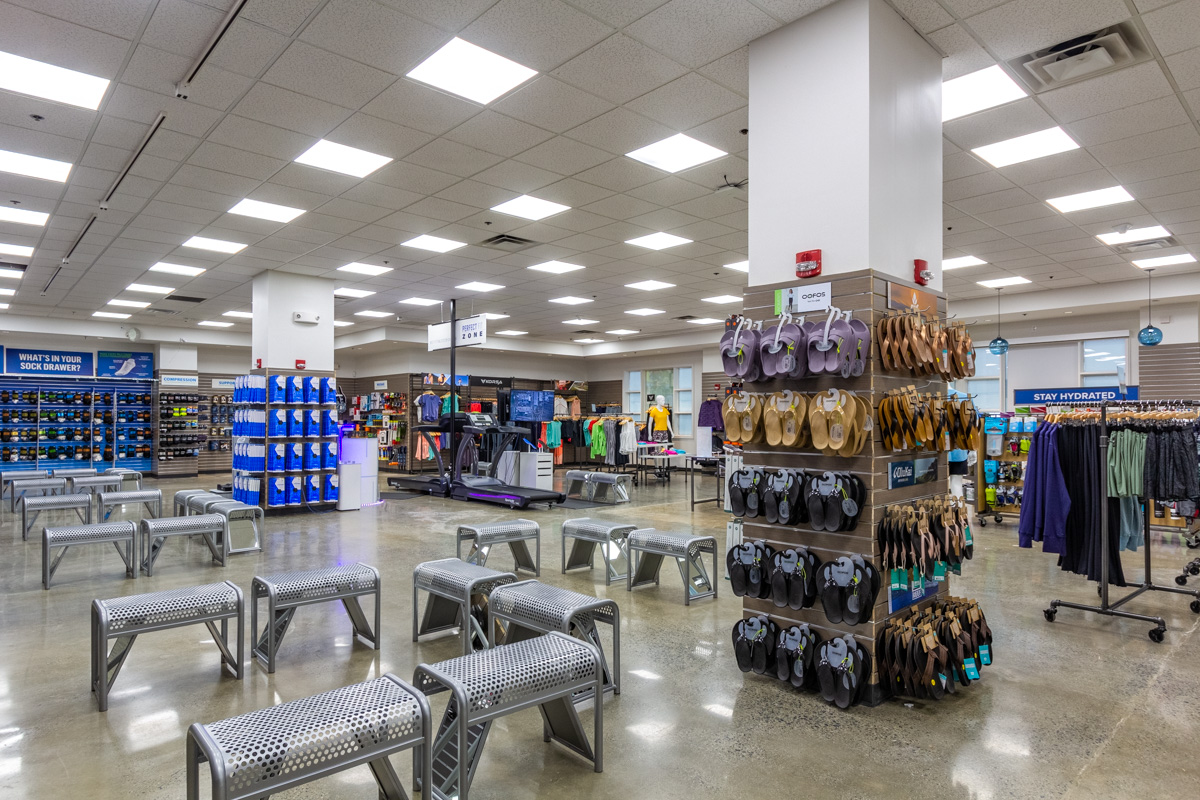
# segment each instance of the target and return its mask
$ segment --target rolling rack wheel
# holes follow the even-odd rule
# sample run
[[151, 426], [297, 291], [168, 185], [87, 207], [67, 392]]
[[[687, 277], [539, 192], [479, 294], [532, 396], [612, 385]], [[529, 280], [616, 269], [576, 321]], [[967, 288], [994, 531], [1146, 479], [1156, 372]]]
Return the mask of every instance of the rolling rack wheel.
[[1160, 628], [1150, 629], [1148, 636], [1154, 643], [1162, 643], [1164, 640], [1165, 630]]
[[1193, 600], [1190, 604], [1190, 610], [1194, 613], [1200, 614], [1200, 600]]
[[987, 521], [985, 517], [981, 515], [977, 516], [977, 521], [980, 527], [987, 527]]
[[1187, 581], [1187, 573], [1175, 577], [1175, 581], [1177, 585], [1182, 586], [1186, 585]]
[[1001, 524], [1003, 520], [1003, 518], [1001, 514], [998, 514], [994, 515], [994, 520], [997, 524]]
[[1054, 622], [1056, 618], [1057, 613], [1057, 609], [1051, 608], [1047, 608], [1043, 612], [1045, 619], [1049, 622]]

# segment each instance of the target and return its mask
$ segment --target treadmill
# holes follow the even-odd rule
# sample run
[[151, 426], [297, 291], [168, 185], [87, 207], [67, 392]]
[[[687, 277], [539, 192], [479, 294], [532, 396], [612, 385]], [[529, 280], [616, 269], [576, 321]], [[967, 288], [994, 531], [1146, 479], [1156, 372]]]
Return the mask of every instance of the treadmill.
[[390, 477], [386, 481], [391, 488], [441, 497], [448, 497], [450, 493], [450, 472], [441, 457], [437, 436], [444, 434], [453, 434], [456, 429], [461, 433], [467, 423], [467, 415], [462, 413], [450, 414], [440, 415], [438, 423], [413, 426], [412, 430], [419, 433], [427, 442], [429, 449], [437, 463], [437, 473], [433, 475], [419, 474]]
[[[501, 425], [493, 414], [471, 412], [466, 414], [467, 424], [461, 429], [468, 435], [463, 437], [454, 465], [454, 476], [450, 483], [450, 495], [453, 499], [494, 503], [516, 509], [525, 509], [535, 503], [545, 503], [548, 507], [565, 500], [564, 493], [506, 484], [496, 477], [500, 454], [513, 447], [518, 436], [528, 435], [530, 430], [514, 425]], [[501, 436], [500, 444], [495, 450], [486, 475], [473, 474], [478, 464], [478, 450], [474, 440], [474, 434], [497, 434]]]

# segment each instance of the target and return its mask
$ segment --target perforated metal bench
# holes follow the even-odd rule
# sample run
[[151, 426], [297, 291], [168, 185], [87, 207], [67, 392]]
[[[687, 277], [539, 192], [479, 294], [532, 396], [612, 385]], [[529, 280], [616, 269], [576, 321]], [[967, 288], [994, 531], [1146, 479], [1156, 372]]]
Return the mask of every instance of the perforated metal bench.
[[564, 478], [563, 489], [564, 493], [568, 498], [572, 498], [584, 500], [590, 500], [590, 486], [587, 481], [587, 472], [580, 470], [568, 470], [565, 474]]
[[[239, 681], [243, 676], [244, 635], [243, 624], [243, 597], [240, 588], [230, 581], [105, 600], [93, 599], [91, 617], [92, 646], [91, 665], [91, 687], [97, 698], [100, 711], [107, 711], [109, 693], [138, 635], [151, 632], [202, 623], [206, 625], [221, 653], [222, 672], [228, 668]], [[236, 658], [228, 634], [228, 621], [236, 618]], [[116, 640], [110, 652], [108, 641]]]
[[96, 468], [55, 468], [50, 470], [51, 477], [60, 478], [93, 477], [98, 474]]
[[[486, 616], [478, 620], [472, 613], [472, 597], [480, 596], [480, 606], [486, 603], [487, 596], [497, 586], [516, 581], [516, 575], [510, 572], [500, 572], [455, 558], [419, 563], [413, 572], [413, 642], [418, 641], [418, 636], [459, 628], [461, 633], [463, 652], [468, 654], [474, 650], [474, 642], [477, 638], [482, 649], [490, 644], [490, 638], [485, 631]], [[425, 591], [430, 595], [422, 619], [418, 624], [419, 591]]]
[[66, 494], [66, 478], [34, 478], [14, 479], [10, 484], [10, 511], [15, 512], [17, 503], [20, 499], [28, 494], [32, 496], [45, 496]]
[[594, 772], [603, 772], [603, 703], [594, 703], [594, 746], [589, 744], [573, 702], [576, 692], [589, 689], [601, 697], [603, 671], [599, 652], [592, 645], [555, 631], [544, 636], [473, 653], [438, 663], [418, 665], [412, 684], [428, 696], [447, 690], [452, 693], [432, 744], [432, 797], [467, 799], [490, 728], [497, 718], [538, 705], [542, 713], [544, 742], [553, 740], [594, 763]]
[[91, 495], [81, 494], [74, 495], [56, 494], [40, 496], [22, 496], [21, 501], [22, 531], [22, 539], [26, 540], [29, 532], [39, 516], [43, 511], [62, 510], [74, 510], [81, 522], [89, 524], [93, 522]]
[[77, 494], [96, 494], [103, 491], [120, 491], [123, 485], [123, 480], [120, 476], [104, 475], [93, 475], [89, 476], [71, 476], [67, 478], [68, 493]]
[[[42, 534], [42, 580], [44, 589], [48, 590], [53, 577], [68, 549], [75, 546], [112, 543], [126, 565], [127, 578], [137, 578], [136, 554], [137, 548], [137, 527], [135, 523], [125, 521], [110, 523], [44, 528]], [[62, 549], [51, 559], [52, 554], [57, 547]]]
[[625, 503], [630, 502], [630, 490], [633, 480], [632, 474], [616, 473], [593, 472], [588, 474], [588, 481], [591, 487], [589, 498], [592, 502], [611, 504]]
[[226, 566], [228, 553], [228, 532], [225, 519], [218, 514], [183, 517], [141, 519], [141, 543], [140, 566], [148, 577], [153, 575], [154, 565], [169, 537], [200, 535], [212, 555], [212, 560], [221, 566]]
[[124, 481], [133, 481], [137, 490], [143, 489], [143, 473], [132, 469], [115, 467], [104, 470], [104, 475], [120, 475]]
[[11, 485], [14, 480], [29, 480], [49, 477], [49, 470], [26, 469], [21, 470], [8, 470], [0, 471], [0, 499], [8, 495]]
[[717, 588], [703, 565], [702, 553], [711, 553], [713, 562], [713, 575], [717, 575], [717, 545], [714, 537], [659, 531], [652, 529], [639, 529], [630, 533], [627, 540], [631, 565], [627, 579], [627, 592], [636, 587], [659, 583], [659, 574], [663, 557], [676, 559], [684, 585], [684, 603], [689, 606], [691, 600], [717, 596]]
[[431, 800], [430, 787], [431, 716], [425, 696], [389, 672], [382, 677], [297, 700], [282, 703], [215, 723], [190, 725], [186, 746], [187, 800], [200, 800], [199, 771], [202, 764], [209, 763], [213, 800], [247, 800], [266, 797], [366, 763], [371, 768], [382, 800], [408, 800], [402, 784], [388, 757], [412, 748], [415, 781], [423, 786], [422, 800]]
[[[262, 530], [259, 525], [260, 521], [265, 522], [265, 513], [261, 507], [232, 500], [227, 498], [224, 502], [211, 504], [208, 508], [209, 512], [222, 515], [226, 518], [229, 535], [229, 554], [235, 554], [262, 551]], [[249, 521], [254, 536], [246, 546], [239, 546], [235, 536], [235, 524], [240, 521]]]
[[186, 490], [179, 490], [174, 493], [173, 500], [174, 516], [185, 516], [188, 512], [187, 501], [191, 496], [208, 495], [213, 494], [209, 490], [199, 489], [190, 489]]
[[[376, 650], [380, 649], [379, 633], [381, 629], [380, 579], [378, 569], [358, 562], [353, 565], [282, 573], [270, 576], [255, 576], [252, 583], [252, 602], [251, 611], [252, 635], [256, 638], [250, 654], [270, 673], [274, 673], [276, 654], [297, 608], [304, 605], [335, 600], [341, 600], [352, 623], [354, 635], [370, 645]], [[357, 598], [374, 594], [374, 628], [370, 625]], [[258, 600], [267, 599], [267, 621], [260, 635], [258, 626]]]
[[127, 504], [141, 504], [150, 518], [160, 518], [162, 514], [162, 494], [160, 489], [146, 489], [130, 491], [103, 492], [98, 495], [98, 509], [100, 521], [106, 521], [114, 508]]
[[[627, 536], [638, 526], [592, 518], [579, 518], [564, 521], [562, 525], [562, 574], [569, 570], [585, 567], [592, 570], [595, 550], [599, 544], [606, 571], [605, 582], [607, 587], [613, 580], [625, 580], [628, 570]], [[567, 554], [567, 538], [574, 538], [569, 558]]]
[[[472, 547], [464, 561], [485, 566], [492, 545], [508, 543], [514, 558], [514, 571], [525, 570], [540, 576], [540, 527], [537, 522], [525, 518], [477, 525], [459, 525], [456, 538], [456, 556], [462, 558], [461, 548], [464, 542], [471, 541]], [[531, 540], [535, 546], [532, 558], [527, 545]]]
[[[599, 598], [544, 584], [535, 579], [496, 587], [490, 595], [488, 606], [489, 621], [488, 630], [493, 634], [493, 646], [498, 644], [496, 620], [505, 623], [503, 643], [509, 644], [554, 631], [576, 636], [593, 645], [599, 653], [604, 672], [604, 690], [620, 694], [620, 625], [619, 608], [614, 600]], [[613, 662], [610, 670], [596, 623], [610, 625], [613, 642]], [[583, 699], [592, 695], [589, 689], [575, 699]]]
[[232, 501], [230, 497], [210, 492], [198, 495], [193, 495], [187, 498], [186, 503], [186, 514], [206, 514], [210, 513], [210, 509], [213, 505]]

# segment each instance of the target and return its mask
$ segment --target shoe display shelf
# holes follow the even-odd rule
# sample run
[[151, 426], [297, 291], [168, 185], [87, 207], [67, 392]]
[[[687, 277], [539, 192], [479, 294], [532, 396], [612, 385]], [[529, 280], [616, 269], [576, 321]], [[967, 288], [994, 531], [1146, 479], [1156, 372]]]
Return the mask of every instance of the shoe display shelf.
[[[198, 475], [198, 456], [200, 448], [204, 446], [205, 431], [201, 430], [199, 420], [200, 395], [196, 386], [177, 386], [156, 384], [153, 400], [154, 441], [155, 457], [149, 472], [156, 477], [194, 477]], [[173, 371], [172, 376], [180, 374]]]
[[229, 474], [232, 468], [233, 387], [232, 382], [237, 376], [233, 374], [201, 373], [197, 390], [201, 398], [199, 404], [199, 430], [208, 437], [200, 446], [198, 458], [198, 469], [201, 474]]
[[100, 471], [113, 467], [123, 467], [138, 471], [149, 470], [153, 456], [152, 381], [128, 379], [31, 378], [14, 376], [0, 379], [0, 460], [4, 470], [72, 468], [94, 468]]
[[[815, 450], [772, 446], [764, 442], [745, 443], [743, 450], [744, 467], [769, 469], [792, 468], [814, 471], [848, 471], [862, 480], [868, 493], [855, 530], [847, 532], [814, 531], [805, 526], [770, 524], [763, 517], [743, 519], [742, 532], [745, 541], [764, 540], [776, 551], [803, 545], [818, 555], [822, 563], [858, 553], [879, 567], [882, 558], [875, 531], [887, 506], [948, 494], [947, 453], [941, 452], [885, 450], [877, 424], [862, 451], [852, 458], [829, 456]], [[769, 379], [744, 383], [744, 391], [766, 393], [787, 390], [811, 393], [833, 388], [853, 391], [861, 398], [870, 398], [873, 420], [885, 392], [915, 386], [920, 393], [944, 393], [948, 384], [937, 375], [919, 377], [905, 372], [888, 372], [883, 369], [875, 336], [876, 322], [889, 311], [889, 283], [910, 288], [922, 288], [870, 270], [865, 270], [811, 280], [807, 284], [829, 281], [832, 285], [832, 304], [866, 323], [872, 334], [871, 354], [861, 376], [844, 378], [838, 373], [792, 379]], [[766, 615], [782, 628], [806, 623], [826, 640], [850, 634], [871, 654], [871, 674], [858, 702], [875, 706], [888, 696], [879, 683], [876, 653], [877, 638], [889, 618], [924, 608], [948, 593], [948, 578], [936, 583], [936, 593], [926, 587], [921, 600], [892, 610], [886, 573], [869, 620], [858, 625], [832, 624], [823, 611], [819, 599], [811, 609], [778, 608], [771, 600], [743, 597], [743, 618]], [[937, 458], [936, 480], [896, 489], [888, 489], [889, 466], [894, 462], [931, 457]], [[748, 287], [744, 292], [744, 315], [755, 320], [771, 320], [775, 315], [775, 290], [807, 285], [799, 279], [782, 283]], [[937, 298], [937, 314], [945, 316], [945, 295], [921, 289]], [[812, 312], [809, 319], [826, 319], [826, 312]]]

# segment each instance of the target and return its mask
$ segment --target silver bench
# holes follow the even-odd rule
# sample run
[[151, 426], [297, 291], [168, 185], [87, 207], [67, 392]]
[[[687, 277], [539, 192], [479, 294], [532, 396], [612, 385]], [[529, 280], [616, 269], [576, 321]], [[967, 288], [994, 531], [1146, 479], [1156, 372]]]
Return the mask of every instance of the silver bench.
[[[544, 584], [535, 579], [499, 586], [491, 592], [488, 605], [489, 622], [488, 629], [493, 634], [493, 646], [500, 643], [496, 638], [497, 622], [506, 623], [503, 643], [509, 644], [553, 631], [576, 636], [593, 645], [599, 653], [604, 672], [604, 690], [620, 695], [620, 623], [619, 608], [614, 600], [599, 598]], [[610, 626], [613, 640], [613, 663], [609, 668], [597, 627], [597, 622]], [[591, 696], [590, 691], [584, 691], [577, 701]]]
[[[262, 530], [259, 522], [265, 523], [265, 513], [261, 507], [225, 498], [224, 502], [209, 504], [208, 513], [220, 514], [226, 518], [229, 541], [228, 553], [235, 554], [262, 551]], [[240, 521], [249, 521], [253, 534], [249, 542], [242, 543], [236, 535], [237, 531], [234, 525]]]
[[[100, 712], [107, 710], [109, 693], [138, 635], [144, 633], [204, 623], [221, 653], [222, 672], [228, 668], [239, 681], [243, 676], [244, 635], [243, 624], [243, 597], [240, 588], [231, 582], [218, 583], [104, 600], [93, 599], [91, 617], [92, 652], [91, 659], [91, 689], [96, 694]], [[236, 618], [236, 656], [232, 653], [227, 622]], [[110, 652], [108, 642], [112, 639], [116, 640]]]
[[81, 494], [71, 495], [60, 494], [31, 497], [25, 495], [21, 499], [22, 539], [26, 540], [29, 532], [36, 521], [41, 512], [55, 510], [74, 510], [81, 522], [89, 524], [93, 522], [91, 495]]
[[119, 506], [127, 504], [142, 504], [151, 518], [162, 518], [162, 494], [160, 489], [143, 490], [110, 492], [100, 492], [97, 510], [101, 521], [107, 520], [113, 509]]
[[173, 501], [174, 513], [175, 516], [185, 516], [188, 512], [187, 501], [191, 496], [207, 495], [214, 494], [208, 490], [200, 489], [190, 489], [186, 490], [179, 490], [174, 493]]
[[50, 470], [52, 477], [57, 478], [89, 477], [93, 477], [97, 475], [97, 470], [94, 468], [55, 468]]
[[[377, 568], [358, 562], [353, 565], [282, 573], [270, 576], [254, 576], [252, 583], [251, 626], [254, 639], [251, 654], [270, 673], [275, 673], [275, 660], [278, 649], [298, 607], [319, 602], [341, 600], [352, 623], [354, 635], [379, 650], [381, 625], [380, 578]], [[367, 595], [374, 595], [374, 628], [370, 625], [357, 598]], [[267, 599], [267, 621], [260, 635], [258, 626], [258, 600]]]
[[68, 493], [77, 494], [83, 493], [94, 494], [104, 491], [120, 491], [123, 485], [123, 480], [120, 476], [106, 475], [93, 475], [89, 476], [70, 476], [66, 479], [68, 486]]
[[542, 711], [544, 742], [553, 740], [594, 763], [595, 772], [603, 771], [603, 702], [594, 703], [594, 749], [589, 743], [573, 703], [576, 692], [589, 689], [601, 697], [603, 673], [599, 652], [591, 645], [555, 631], [529, 640], [500, 646], [430, 665], [422, 663], [415, 671], [413, 685], [428, 696], [447, 690], [452, 694], [432, 744], [432, 797], [468, 800], [471, 784], [492, 724], [499, 717], [536, 706]]
[[677, 562], [684, 585], [684, 605], [690, 605], [690, 599], [717, 598], [717, 589], [702, 562], [702, 553], [711, 553], [713, 562], [713, 575], [717, 575], [717, 548], [714, 536], [701, 536], [660, 531], [653, 529], [639, 529], [630, 533], [627, 540], [631, 565], [627, 579], [627, 592], [636, 587], [659, 583], [659, 573], [663, 557], [674, 558]]
[[563, 485], [563, 492], [569, 498], [585, 500], [590, 500], [590, 487], [587, 481], [587, 472], [580, 470], [569, 470], [565, 473]]
[[123, 481], [128, 481], [132, 480], [138, 490], [143, 489], [143, 473], [132, 469], [115, 467], [106, 469], [103, 474], [108, 475], [120, 475]]
[[589, 499], [596, 503], [616, 504], [630, 502], [630, 489], [632, 485], [633, 475], [625, 473], [612, 473], [594, 472], [588, 474], [588, 482], [591, 487]]
[[230, 502], [231, 498], [227, 496], [220, 495], [215, 493], [208, 492], [203, 494], [192, 495], [186, 499], [186, 514], [209, 514], [211, 506], [221, 503]]
[[[413, 642], [418, 641], [418, 636], [460, 628], [463, 652], [468, 654], [474, 650], [474, 642], [477, 638], [482, 649], [488, 647], [490, 638], [484, 629], [486, 618], [478, 619], [472, 614], [472, 598], [480, 596], [479, 606], [485, 605], [487, 597], [496, 586], [517, 581], [512, 572], [501, 572], [452, 558], [417, 564], [413, 574]], [[430, 595], [422, 619], [418, 625], [419, 591], [425, 591]]]
[[228, 553], [228, 533], [225, 519], [218, 514], [183, 517], [141, 519], [141, 543], [140, 566], [148, 577], [153, 575], [153, 567], [166, 542], [169, 537], [200, 535], [212, 555], [212, 560], [222, 566], [226, 566]]
[[[75, 546], [112, 543], [125, 564], [127, 578], [137, 578], [136, 554], [137, 546], [137, 527], [135, 523], [124, 521], [110, 523], [44, 528], [42, 534], [42, 581], [44, 589], [48, 590], [53, 576], [69, 548]], [[62, 549], [51, 559], [52, 554], [57, 547]]]
[[[562, 574], [569, 570], [585, 567], [592, 570], [595, 550], [599, 544], [606, 570], [605, 583], [609, 586], [613, 580], [625, 580], [628, 570], [628, 554], [626, 541], [628, 534], [637, 529], [636, 525], [612, 522], [593, 518], [579, 518], [564, 521], [562, 525]], [[567, 554], [567, 538], [574, 538], [569, 558]]]
[[[462, 544], [469, 540], [472, 544], [471, 549], [464, 561], [485, 566], [492, 545], [508, 543], [514, 558], [514, 571], [525, 570], [540, 576], [540, 527], [537, 522], [526, 519], [513, 520], [475, 525], [459, 525], [456, 537], [456, 556], [462, 559]], [[527, 543], [533, 541], [535, 556], [531, 557]]]
[[36, 493], [31, 496], [61, 495], [66, 493], [66, 478], [16, 478], [10, 484], [10, 511], [15, 512], [17, 501], [28, 493]]
[[372, 769], [381, 800], [408, 800], [403, 785], [387, 757], [411, 748], [414, 756], [414, 780], [422, 786], [422, 800], [431, 800], [431, 716], [426, 696], [388, 672], [382, 677], [301, 699], [282, 703], [214, 723], [190, 725], [186, 746], [187, 800], [200, 800], [199, 768], [208, 762], [212, 780], [211, 797], [215, 800], [247, 800], [263, 798], [366, 763]]
[[11, 483], [15, 480], [24, 480], [44, 478], [50, 477], [48, 470], [42, 470], [32, 469], [26, 470], [8, 470], [0, 471], [0, 499], [7, 495], [9, 491]]

